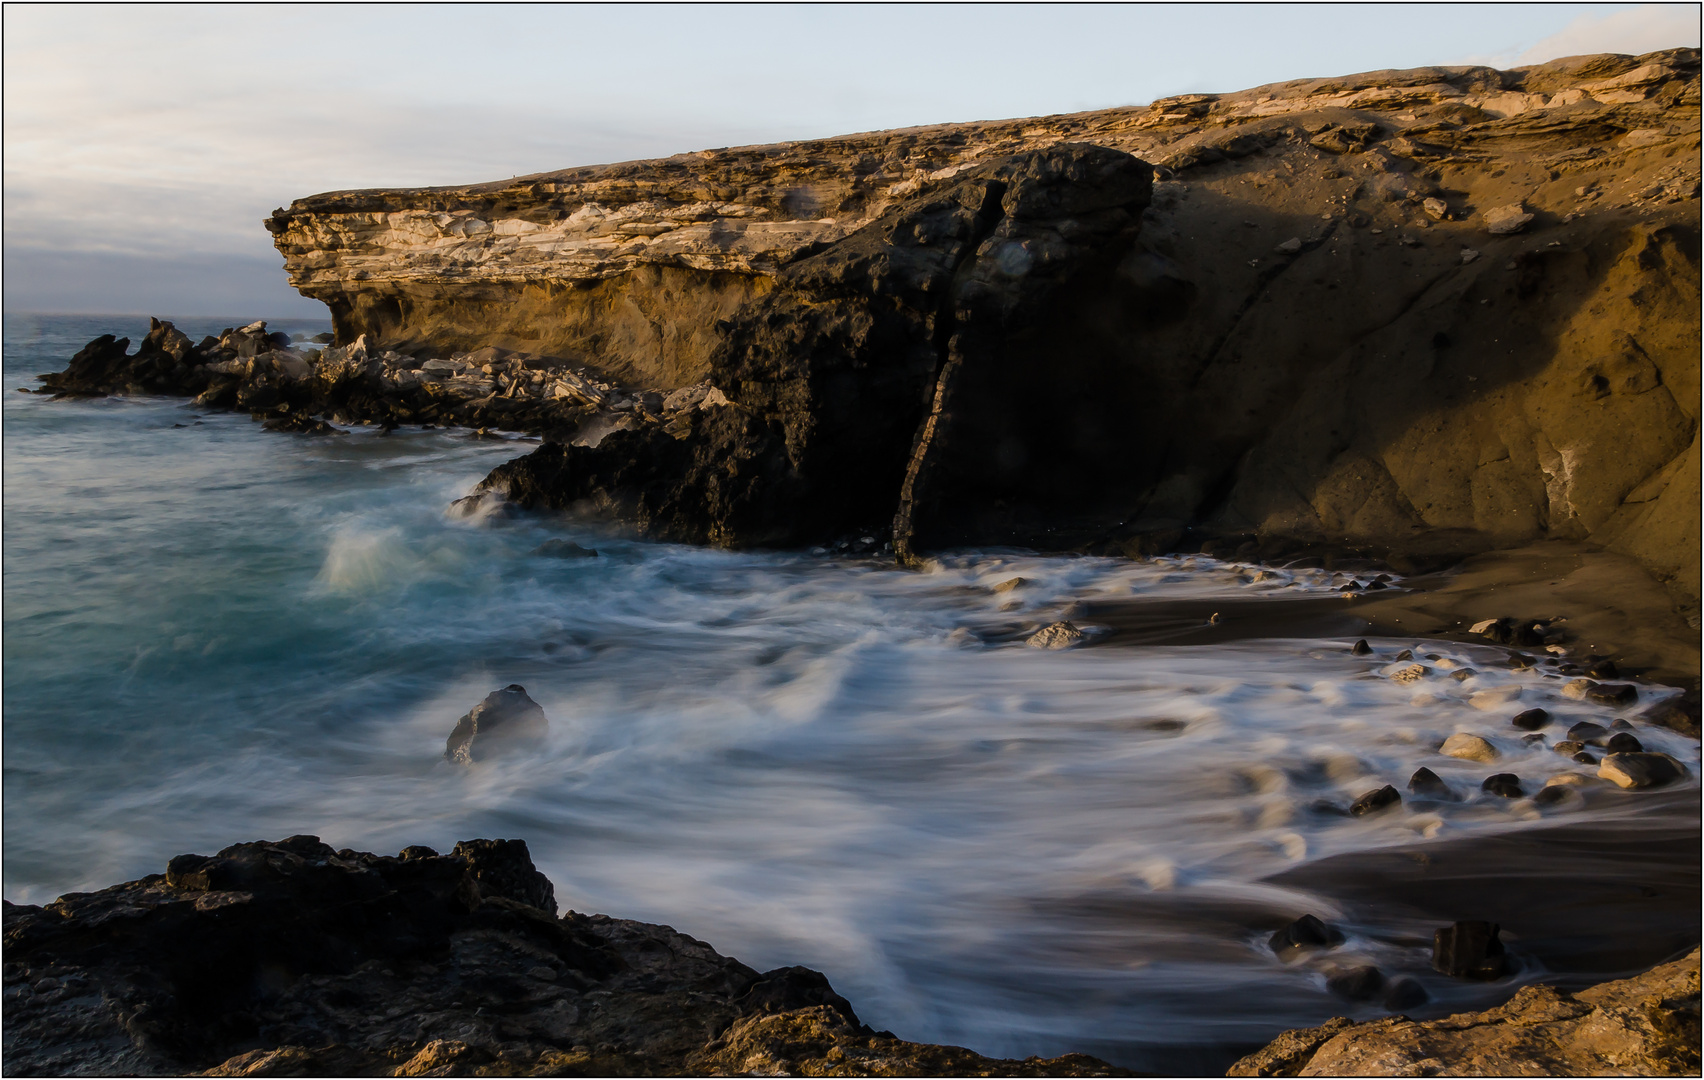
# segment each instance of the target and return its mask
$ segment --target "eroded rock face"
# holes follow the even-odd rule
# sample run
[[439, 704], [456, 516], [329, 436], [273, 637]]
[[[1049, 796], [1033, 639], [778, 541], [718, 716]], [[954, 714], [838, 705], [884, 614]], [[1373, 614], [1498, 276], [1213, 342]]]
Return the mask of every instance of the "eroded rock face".
[[[560, 451], [492, 478], [538, 504], [600, 507], [665, 535], [734, 544], [816, 539], [845, 523], [823, 510], [817, 489], [845, 485], [856, 517], [895, 522], [895, 548], [999, 542], [1157, 550], [1207, 538], [1227, 551], [1305, 541], [1459, 553], [1551, 537], [1586, 539], [1638, 557], [1696, 603], [1698, 334], [1698, 53], [1676, 49], [1645, 56], [1581, 56], [1526, 69], [1433, 68], [1308, 80], [1072, 116], [924, 128], [550, 173], [468, 188], [343, 192], [301, 200], [269, 221], [297, 286], [332, 305], [340, 337], [410, 351], [494, 344], [572, 358], [632, 384], [670, 391], [716, 374], [735, 411], [670, 446], [657, 431], [622, 432], [600, 457]], [[1048, 246], [981, 250], [991, 208], [974, 200], [998, 161], [1040, 161], [1084, 143], [1154, 162], [1157, 182], [1133, 247], [1120, 230], [1080, 239], [1055, 215], [1071, 288], [1007, 318], [975, 298], [970, 279], [993, 281]], [[807, 519], [797, 531], [777, 526], [771, 508], [802, 497]], [[972, 246], [946, 304], [939, 275]], [[1017, 229], [1028, 211], [1003, 208], [995, 228]], [[887, 248], [880, 266], [850, 254]]]
[[308, 835], [280, 841], [234, 845], [211, 857], [185, 855], [172, 859], [166, 872], [90, 894], [70, 894], [44, 907], [5, 905], [5, 987], [4, 1068], [8, 1075], [441, 1075], [662, 1075], [780, 1069], [817, 1075], [862, 1067], [886, 1075], [1127, 1075], [1085, 1055], [1003, 1062], [960, 1049], [911, 1043], [868, 1029], [821, 974], [798, 966], [760, 973], [671, 928], [572, 912], [556, 919], [553, 887], [533, 866], [522, 840], [467, 840], [449, 856], [415, 846], [394, 857], [331, 848]]
[[1227, 1074], [1231, 1076], [1462, 1076], [1529, 1075], [1574, 1076], [1623, 1075], [1647, 1076], [1696, 1075], [1699, 1067], [1700, 953], [1695, 948], [1690, 955], [1632, 978], [1609, 982], [1572, 994], [1543, 985], [1523, 987], [1507, 1004], [1481, 1012], [1460, 1014], [1419, 1023], [1400, 1016], [1359, 1024], [1338, 1017], [1322, 1027], [1286, 1032], [1267, 1047], [1241, 1060]]

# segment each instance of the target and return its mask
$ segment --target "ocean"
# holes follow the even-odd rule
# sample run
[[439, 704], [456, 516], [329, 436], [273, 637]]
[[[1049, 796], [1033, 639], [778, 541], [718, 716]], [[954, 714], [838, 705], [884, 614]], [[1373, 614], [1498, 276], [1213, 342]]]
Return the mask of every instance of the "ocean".
[[[918, 573], [828, 551], [732, 552], [648, 542], [596, 521], [546, 516], [459, 518], [445, 511], [494, 466], [535, 447], [533, 438], [356, 426], [322, 437], [266, 433], [252, 419], [164, 398], [61, 400], [17, 393], [100, 332], [142, 338], [145, 318], [12, 315], [4, 332], [4, 897], [31, 904], [160, 871], [172, 855], [309, 832], [336, 846], [384, 852], [480, 837], [522, 837], [565, 908], [670, 924], [759, 969], [797, 963], [822, 970], [873, 1027], [1007, 1057], [1084, 1050], [1133, 1067], [1179, 1067], [1335, 1015], [1385, 1015], [1331, 996], [1320, 965], [1282, 965], [1265, 945], [1274, 926], [1308, 912], [1343, 926], [1349, 941], [1334, 959], [1416, 977], [1433, 998], [1416, 1016], [1482, 1006], [1510, 987], [1460, 983], [1429, 971], [1430, 925], [1349, 905], [1273, 879], [1310, 861], [1534, 829], [1559, 818], [1632, 814], [1613, 800], [1541, 810], [1530, 801], [1477, 797], [1487, 771], [1517, 771], [1529, 787], [1579, 767], [1471, 705], [1465, 685], [1438, 678], [1421, 690], [1386, 677], [1400, 647], [1482, 670], [1472, 689], [1515, 684], [1568, 722], [1602, 712], [1544, 691], [1536, 673], [1491, 666], [1500, 651], [1461, 643], [1374, 640], [1378, 658], [1352, 657], [1347, 640], [1260, 637], [1211, 646], [1094, 646], [1051, 652], [1024, 646], [1025, 634], [1102, 598], [1248, 601], [1332, 594], [1346, 578], [1325, 570], [1237, 565], [1200, 556], [1129, 560], [990, 550], [943, 554]], [[492, 690], [517, 682], [544, 707], [552, 729], [541, 753], [466, 768], [443, 761], [444, 741], [459, 717]], [[1331, 811], [1424, 765], [1471, 798], [1358, 818]], [[1495, 770], [1434, 752], [1453, 731], [1486, 732], [1508, 759]], [[1645, 744], [1696, 764], [1698, 743], [1653, 729]], [[556, 559], [534, 552], [555, 537], [596, 549], [598, 558]], [[248, 320], [181, 320], [192, 339]], [[311, 334], [330, 324], [284, 320], [271, 328]]]

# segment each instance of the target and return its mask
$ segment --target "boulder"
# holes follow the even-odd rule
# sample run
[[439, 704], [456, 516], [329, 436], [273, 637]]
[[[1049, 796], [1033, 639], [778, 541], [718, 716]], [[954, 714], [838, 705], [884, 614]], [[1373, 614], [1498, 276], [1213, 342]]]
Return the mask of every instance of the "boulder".
[[1397, 669], [1390, 674], [1390, 678], [1395, 682], [1401, 684], [1410, 684], [1418, 681], [1428, 675], [1432, 669], [1417, 663], [1413, 663]]
[[541, 747], [548, 732], [548, 721], [542, 708], [530, 698], [520, 684], [512, 684], [490, 694], [458, 721], [446, 744], [445, 758], [454, 763], [464, 765], [487, 760], [500, 754], [521, 750], [535, 750]]
[[1484, 921], [1463, 921], [1435, 931], [1432, 962], [1434, 969], [1446, 975], [1484, 980], [1495, 979], [1503, 973], [1507, 963], [1505, 949], [1499, 938], [1500, 928], [1498, 924]]
[[1582, 721], [1571, 726], [1566, 733], [1568, 741], [1582, 744], [1601, 745], [1608, 737], [1610, 733], [1609, 729], [1599, 724], [1588, 721]]
[[1645, 749], [1640, 741], [1633, 735], [1625, 731], [1617, 731], [1609, 737], [1605, 744], [1605, 748], [1610, 754], [1629, 753], [1642, 753]]
[[1327, 977], [1326, 988], [1334, 995], [1352, 1002], [1367, 1002], [1381, 997], [1386, 988], [1386, 979], [1376, 966], [1360, 965], [1339, 971]]
[[1683, 765], [1668, 755], [1657, 753], [1610, 753], [1603, 758], [1597, 775], [1627, 789], [1657, 787], [1685, 779], [1689, 775]]
[[1481, 737], [1466, 733], [1457, 733], [1448, 737], [1438, 750], [1440, 754], [1461, 759], [1485, 762], [1497, 760], [1501, 756], [1496, 747]]
[[1520, 232], [1535, 218], [1533, 214], [1525, 210], [1522, 204], [1517, 202], [1486, 211], [1483, 215], [1483, 219], [1486, 231], [1495, 235], [1507, 235]]

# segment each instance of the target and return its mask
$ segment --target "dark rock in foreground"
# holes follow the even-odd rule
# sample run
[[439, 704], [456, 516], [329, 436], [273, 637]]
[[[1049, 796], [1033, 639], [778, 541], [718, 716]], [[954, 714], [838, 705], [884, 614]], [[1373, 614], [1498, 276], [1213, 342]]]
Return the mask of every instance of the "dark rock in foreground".
[[1401, 1016], [1361, 1023], [1338, 1017], [1319, 1027], [1284, 1032], [1268, 1046], [1238, 1061], [1227, 1076], [1296, 1076], [1697, 1075], [1699, 1068], [1700, 951], [1695, 948], [1689, 955], [1632, 978], [1604, 983], [1572, 994], [1545, 985], [1526, 986], [1498, 1008], [1418, 1023]]
[[1507, 964], [1506, 952], [1499, 936], [1500, 928], [1497, 924], [1481, 921], [1464, 921], [1437, 930], [1434, 935], [1433, 965], [1436, 970], [1447, 975], [1480, 979], [1495, 979], [1505, 971]]
[[333, 849], [308, 835], [235, 845], [211, 857], [180, 855], [161, 873], [93, 893], [71, 893], [44, 907], [5, 904], [4, 1072], [8, 1075], [550, 1075], [798, 1074], [811, 1075], [1128, 1075], [1086, 1055], [993, 1061], [961, 1048], [911, 1043], [867, 1028], [820, 973], [796, 966], [760, 973], [669, 927], [574, 913], [554, 918], [554, 892], [519, 841], [468, 841], [447, 856], [416, 846], [395, 857]]

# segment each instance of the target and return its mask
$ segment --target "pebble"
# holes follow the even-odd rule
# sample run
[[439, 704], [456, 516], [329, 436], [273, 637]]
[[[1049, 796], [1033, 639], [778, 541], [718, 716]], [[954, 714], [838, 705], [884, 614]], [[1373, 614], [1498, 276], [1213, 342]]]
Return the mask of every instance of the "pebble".
[[1447, 738], [1439, 749], [1440, 754], [1456, 758], [1485, 762], [1496, 760], [1500, 757], [1499, 751], [1491, 744], [1481, 737], [1465, 733], [1456, 733]]
[[1459, 801], [1459, 796], [1434, 772], [1428, 768], [1422, 767], [1415, 772], [1408, 783], [1408, 788], [1411, 794], [1419, 797], [1444, 801]]
[[1268, 943], [1276, 955], [1288, 962], [1300, 956], [1307, 950], [1317, 948], [1333, 948], [1343, 943], [1345, 937], [1339, 930], [1310, 914], [1305, 914], [1272, 935]]
[[1642, 753], [1645, 749], [1639, 740], [1629, 732], [1619, 731], [1609, 737], [1604, 747], [1610, 754], [1625, 753]]
[[1601, 725], [1590, 721], [1583, 721], [1573, 725], [1568, 729], [1567, 738], [1571, 741], [1580, 743], [1601, 745], [1602, 741], [1609, 736], [1609, 730]]
[[1400, 805], [1401, 801], [1400, 795], [1395, 787], [1387, 784], [1381, 788], [1364, 793], [1354, 801], [1350, 808], [1350, 815], [1359, 817], [1378, 812], [1394, 805]]
[[1519, 777], [1515, 774], [1507, 773], [1500, 773], [1488, 777], [1482, 782], [1481, 790], [1485, 792], [1506, 798], [1520, 798], [1523, 794]]
[[1415, 682], [1429, 674], [1431, 669], [1416, 663], [1398, 670], [1391, 675], [1392, 680], [1401, 684], [1407, 684]]
[[1612, 753], [1603, 759], [1597, 776], [1611, 781], [1625, 789], [1658, 787], [1686, 778], [1687, 772], [1675, 759], [1665, 754], [1647, 753]]
[[1517, 728], [1527, 731], [1535, 731], [1548, 725], [1551, 719], [1550, 714], [1542, 708], [1534, 708], [1519, 713], [1512, 718], [1512, 724]]
[[1081, 630], [1068, 622], [1056, 622], [1038, 631], [1027, 639], [1026, 643], [1032, 647], [1047, 649], [1061, 649], [1074, 646], [1082, 642], [1085, 636]]

